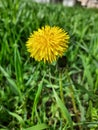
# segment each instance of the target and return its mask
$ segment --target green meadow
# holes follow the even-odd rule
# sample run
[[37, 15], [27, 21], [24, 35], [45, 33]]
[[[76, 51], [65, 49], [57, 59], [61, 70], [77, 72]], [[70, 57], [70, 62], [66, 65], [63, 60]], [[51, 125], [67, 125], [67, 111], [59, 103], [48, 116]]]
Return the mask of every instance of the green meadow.
[[[0, 0], [0, 130], [98, 130], [98, 9], [88, 9], [84, 7], [77, 6], [73, 7], [65, 7], [60, 4], [44, 4], [34, 3], [33, 0]], [[26, 42], [31, 33], [39, 28], [46, 25], [58, 26], [68, 32], [70, 38], [68, 50], [64, 54], [64, 60], [63, 58], [52, 63], [51, 64], [47, 63], [35, 61], [30, 55], [27, 51]]]

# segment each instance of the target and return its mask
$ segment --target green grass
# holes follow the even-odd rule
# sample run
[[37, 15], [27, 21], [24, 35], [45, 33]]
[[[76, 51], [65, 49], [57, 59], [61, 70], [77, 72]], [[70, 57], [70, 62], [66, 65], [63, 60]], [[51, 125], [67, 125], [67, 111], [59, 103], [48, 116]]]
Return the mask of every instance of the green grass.
[[[58, 5], [44, 4], [38, 4], [31, 1], [33, 0], [0, 0], [0, 130], [43, 130], [41, 129], [50, 130], [98, 130], [98, 9], [88, 9], [79, 7], [71, 8], [65, 7], [59, 4]], [[68, 50], [65, 54], [67, 58], [65, 70], [62, 71], [58, 66], [58, 63], [56, 62], [52, 64], [45, 64], [42, 62], [38, 62], [31, 58], [30, 58], [25, 45], [30, 33], [45, 25], [56, 26], [61, 27], [69, 32], [70, 38], [70, 42]], [[63, 90], [62, 97], [59, 93]], [[63, 78], [59, 78], [61, 72]], [[61, 85], [61, 89], [59, 88]]]

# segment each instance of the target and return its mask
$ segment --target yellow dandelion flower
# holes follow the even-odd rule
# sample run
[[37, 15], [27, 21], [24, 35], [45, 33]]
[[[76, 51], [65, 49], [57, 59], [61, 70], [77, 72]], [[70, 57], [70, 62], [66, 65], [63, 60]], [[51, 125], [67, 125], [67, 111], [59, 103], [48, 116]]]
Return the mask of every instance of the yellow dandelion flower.
[[43, 27], [40, 29], [37, 30], [39, 31], [34, 31], [34, 33], [30, 35], [26, 44], [28, 52], [30, 52], [30, 56], [34, 58], [35, 60], [39, 61], [43, 60], [45, 63], [46, 61], [51, 63], [57, 59], [57, 57], [62, 57], [62, 56], [67, 49], [68, 47], [69, 35], [64, 30], [60, 28], [55, 26], [53, 27], [51, 27], [47, 25], [48, 26]]

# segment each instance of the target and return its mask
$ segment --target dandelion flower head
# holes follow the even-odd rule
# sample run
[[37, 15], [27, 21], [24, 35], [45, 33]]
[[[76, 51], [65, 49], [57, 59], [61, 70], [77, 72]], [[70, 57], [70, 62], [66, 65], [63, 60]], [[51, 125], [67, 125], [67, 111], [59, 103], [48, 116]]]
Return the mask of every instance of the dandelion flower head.
[[41, 28], [42, 29], [39, 29], [30, 35], [26, 44], [28, 52], [30, 52], [30, 56], [33, 58], [38, 61], [42, 61], [52, 63], [54, 61], [56, 61], [57, 57], [62, 57], [65, 51], [67, 50], [68, 46], [69, 36], [63, 29], [56, 26], [52, 27], [51, 27], [47, 25], [46, 26]]

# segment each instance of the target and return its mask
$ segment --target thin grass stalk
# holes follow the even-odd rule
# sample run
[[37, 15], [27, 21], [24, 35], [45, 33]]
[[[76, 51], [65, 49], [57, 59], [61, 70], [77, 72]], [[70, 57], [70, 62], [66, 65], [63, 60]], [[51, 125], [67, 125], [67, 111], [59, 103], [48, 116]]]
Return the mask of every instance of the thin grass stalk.
[[[77, 122], [79, 123], [80, 121], [77, 108], [74, 94], [74, 90], [70, 77], [68, 73], [68, 69], [67, 67], [66, 72], [68, 81], [70, 84], [69, 88], [71, 93], [70, 95], [71, 97], [73, 108], [76, 118]], [[82, 130], [81, 126], [79, 125], [79, 130]]]
[[60, 94], [61, 99], [64, 104], [64, 96], [63, 92], [62, 79], [62, 72], [60, 70], [59, 75], [59, 82]]

